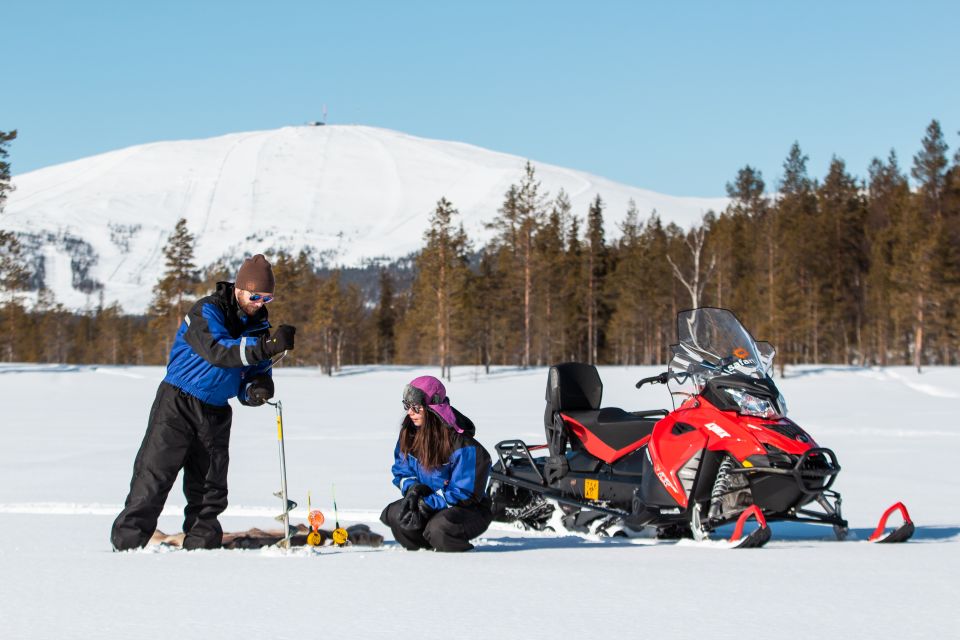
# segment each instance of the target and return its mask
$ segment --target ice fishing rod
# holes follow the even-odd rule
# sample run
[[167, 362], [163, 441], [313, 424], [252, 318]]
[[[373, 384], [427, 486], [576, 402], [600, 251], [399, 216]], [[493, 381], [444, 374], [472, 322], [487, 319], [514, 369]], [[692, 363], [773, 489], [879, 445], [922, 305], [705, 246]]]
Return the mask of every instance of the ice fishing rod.
[[335, 491], [335, 485], [332, 485], [332, 490], [333, 504], [335, 515], [335, 528], [332, 534], [333, 541], [336, 546], [343, 546], [347, 543], [348, 537], [348, 532], [340, 526], [338, 515]]
[[278, 544], [281, 548], [290, 549], [290, 536], [289, 513], [296, 508], [297, 504], [288, 498], [286, 467], [285, 462], [285, 452], [282, 415], [282, 401], [270, 402], [268, 399], [267, 404], [276, 407], [276, 413], [278, 444], [281, 476], [281, 491], [273, 494], [282, 500], [283, 512], [278, 516], [275, 519], [283, 523], [284, 529], [284, 539]]
[[311, 500], [311, 494], [308, 490], [308, 521], [312, 530], [308, 535], [306, 541], [309, 546], [319, 546], [323, 543], [323, 538], [318, 528], [323, 524], [325, 519], [321, 511], [312, 509]]

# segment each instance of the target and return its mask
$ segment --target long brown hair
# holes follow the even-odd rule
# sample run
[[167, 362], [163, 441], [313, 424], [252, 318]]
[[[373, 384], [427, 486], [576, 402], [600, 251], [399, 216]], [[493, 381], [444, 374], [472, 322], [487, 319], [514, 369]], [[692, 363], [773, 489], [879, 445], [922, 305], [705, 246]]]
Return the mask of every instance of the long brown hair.
[[450, 439], [450, 431], [432, 411], [424, 407], [424, 425], [417, 429], [408, 414], [404, 419], [399, 438], [400, 446], [400, 452], [404, 455], [409, 454], [416, 458], [425, 470], [430, 471], [437, 468], [448, 461], [453, 451]]

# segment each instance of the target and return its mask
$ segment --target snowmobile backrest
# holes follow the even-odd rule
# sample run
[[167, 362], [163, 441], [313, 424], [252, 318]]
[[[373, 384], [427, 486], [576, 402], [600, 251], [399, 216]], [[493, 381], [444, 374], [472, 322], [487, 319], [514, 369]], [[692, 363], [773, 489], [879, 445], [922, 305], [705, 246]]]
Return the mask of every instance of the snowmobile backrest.
[[561, 411], [599, 409], [602, 397], [602, 383], [596, 368], [592, 365], [575, 362], [569, 362], [552, 366], [549, 371], [546, 393], [547, 412], [551, 413]]

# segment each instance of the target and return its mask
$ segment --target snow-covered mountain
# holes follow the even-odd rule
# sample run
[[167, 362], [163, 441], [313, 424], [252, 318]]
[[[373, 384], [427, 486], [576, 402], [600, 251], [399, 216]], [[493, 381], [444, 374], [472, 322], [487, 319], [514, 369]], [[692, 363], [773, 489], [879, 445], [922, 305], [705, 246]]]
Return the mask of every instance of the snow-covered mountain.
[[[60, 302], [74, 309], [97, 303], [101, 288], [106, 302], [119, 301], [126, 311], [139, 312], [148, 305], [152, 288], [163, 270], [163, 246], [181, 216], [197, 239], [197, 264], [208, 265], [223, 256], [241, 256], [277, 247], [295, 251], [306, 246], [329, 257], [331, 264], [354, 266], [369, 258], [402, 256], [419, 248], [430, 213], [441, 196], [457, 206], [468, 234], [478, 241], [491, 236], [483, 224], [493, 219], [509, 185], [520, 180], [526, 159], [461, 143], [420, 138], [389, 130], [353, 125], [291, 127], [226, 135], [209, 139], [155, 143], [131, 147], [19, 175], [0, 225], [21, 235], [37, 285], [41, 280]], [[582, 216], [597, 193], [605, 200], [608, 237], [615, 237], [631, 198], [643, 217], [655, 208], [664, 220], [687, 226], [709, 209], [723, 209], [727, 199], [674, 197], [632, 187], [570, 169], [534, 162], [540, 180], [552, 197], [562, 187], [570, 196], [574, 212]]]

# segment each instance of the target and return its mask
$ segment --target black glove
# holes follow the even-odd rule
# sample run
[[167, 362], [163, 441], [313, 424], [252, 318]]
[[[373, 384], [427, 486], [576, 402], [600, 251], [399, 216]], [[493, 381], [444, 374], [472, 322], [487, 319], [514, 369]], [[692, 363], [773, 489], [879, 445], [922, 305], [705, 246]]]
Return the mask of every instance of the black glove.
[[273, 397], [275, 392], [275, 387], [271, 376], [262, 374], [253, 377], [246, 389], [246, 403], [250, 406], [260, 406]]
[[425, 497], [434, 492], [428, 485], [421, 483], [414, 483], [408, 488], [404, 494], [408, 499], [412, 494], [419, 498]]
[[416, 531], [421, 530], [425, 527], [433, 511], [421, 498], [417, 497], [414, 493], [410, 492], [401, 506], [401, 511], [398, 517], [398, 524], [403, 529]]
[[271, 337], [262, 340], [262, 350], [266, 360], [283, 352], [294, 348], [294, 340], [296, 328], [290, 325], [280, 325]]

